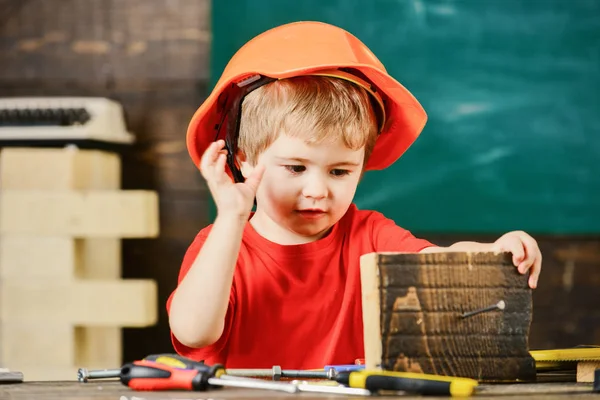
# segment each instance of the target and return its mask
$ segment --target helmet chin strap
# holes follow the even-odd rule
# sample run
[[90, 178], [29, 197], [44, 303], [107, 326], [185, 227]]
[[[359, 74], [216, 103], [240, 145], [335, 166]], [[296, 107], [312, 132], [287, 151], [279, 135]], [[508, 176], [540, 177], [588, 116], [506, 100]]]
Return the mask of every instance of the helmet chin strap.
[[[227, 114], [226, 120], [225, 144], [227, 151], [227, 164], [231, 172], [235, 182], [244, 182], [245, 179], [236, 161], [236, 155], [238, 150], [237, 145], [239, 134], [242, 105], [244, 99], [248, 94], [262, 86], [276, 80], [277, 79], [264, 76], [256, 75], [236, 84], [232, 84], [230, 88], [231, 92], [229, 96], [231, 100], [223, 112]], [[223, 124], [220, 124], [218, 129], [217, 138], [220, 136], [220, 131]]]

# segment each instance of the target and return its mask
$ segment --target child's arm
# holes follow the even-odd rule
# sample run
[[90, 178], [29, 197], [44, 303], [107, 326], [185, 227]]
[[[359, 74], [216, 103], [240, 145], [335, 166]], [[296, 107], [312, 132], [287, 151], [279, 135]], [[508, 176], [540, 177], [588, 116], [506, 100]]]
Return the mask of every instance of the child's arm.
[[217, 217], [207, 238], [192, 265], [174, 293], [170, 308], [169, 322], [172, 333], [181, 343], [189, 347], [204, 347], [217, 341], [223, 332], [224, 325], [235, 267], [245, 225], [253, 205], [255, 194], [265, 168], [257, 167], [244, 183], [233, 183], [225, 171], [225, 160], [224, 141], [219, 141], [211, 145], [204, 154], [200, 164], [200, 168], [217, 206]]
[[245, 223], [228, 216], [218, 216], [206, 240], [191, 267], [175, 291], [170, 308], [169, 319], [170, 328], [176, 338], [184, 345], [195, 348], [207, 346], [217, 341], [223, 332], [225, 315], [227, 310], [235, 266]]
[[513, 253], [513, 263], [517, 267], [519, 272], [523, 274], [530, 270], [529, 284], [531, 288], [536, 288], [542, 266], [542, 255], [537, 243], [531, 236], [522, 231], [514, 231], [505, 234], [498, 239], [493, 243], [465, 242], [458, 242], [446, 248], [440, 247], [427, 247], [420, 252], [424, 253], [441, 252], [445, 251], [498, 252], [506, 251]]

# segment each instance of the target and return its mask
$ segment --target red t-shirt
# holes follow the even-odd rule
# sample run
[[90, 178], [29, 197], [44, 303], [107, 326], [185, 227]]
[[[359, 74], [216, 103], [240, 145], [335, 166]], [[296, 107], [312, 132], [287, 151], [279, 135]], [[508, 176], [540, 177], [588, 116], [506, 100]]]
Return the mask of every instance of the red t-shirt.
[[[183, 356], [213, 364], [221, 363], [230, 368], [271, 368], [274, 364], [286, 369], [305, 369], [322, 368], [326, 365], [354, 363], [355, 359], [364, 357], [359, 260], [361, 255], [372, 252], [416, 252], [433, 245], [426, 240], [415, 238], [412, 234], [378, 212], [359, 210], [352, 204], [344, 217], [335, 225], [327, 236], [311, 243], [296, 245], [280, 245], [267, 240], [258, 234], [250, 223], [246, 224], [233, 280], [223, 334], [217, 342], [205, 348], [191, 348], [181, 344], [172, 333], [171, 337], [175, 350]], [[210, 230], [210, 226], [200, 231], [185, 255], [179, 277], [180, 283], [194, 261]], [[173, 293], [166, 304], [169, 311]]]

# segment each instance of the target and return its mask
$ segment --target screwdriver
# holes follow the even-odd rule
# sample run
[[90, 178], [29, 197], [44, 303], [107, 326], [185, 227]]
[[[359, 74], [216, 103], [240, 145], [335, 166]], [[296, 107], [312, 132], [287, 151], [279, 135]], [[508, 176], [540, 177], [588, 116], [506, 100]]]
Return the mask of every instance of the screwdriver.
[[[220, 363], [213, 366], [198, 363], [192, 368], [182, 368], [144, 359], [123, 365], [120, 372], [120, 379], [123, 384], [135, 390], [147, 391], [164, 390], [183, 390], [204, 391], [210, 388], [227, 385], [234, 386], [239, 386], [235, 382], [219, 379], [220, 376], [224, 375], [224, 368]], [[291, 390], [285, 384], [269, 382], [265, 381], [261, 388], [276, 390], [281, 390], [292, 393], [296, 392], [295, 388]], [[256, 383], [251, 382], [250, 385], [246, 384], [245, 387], [256, 388]]]
[[471, 396], [478, 385], [477, 381], [469, 378], [440, 376], [439, 375], [415, 373], [372, 370], [362, 370], [364, 371], [340, 372], [335, 379], [338, 382], [354, 388], [363, 388], [375, 392], [382, 390], [397, 391], [402, 391], [424, 395], [463, 397]]

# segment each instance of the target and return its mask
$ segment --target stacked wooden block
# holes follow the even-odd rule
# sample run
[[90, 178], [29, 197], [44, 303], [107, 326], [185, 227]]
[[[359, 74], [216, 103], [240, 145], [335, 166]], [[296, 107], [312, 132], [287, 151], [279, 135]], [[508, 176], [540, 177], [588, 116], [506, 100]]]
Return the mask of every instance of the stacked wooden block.
[[0, 366], [23, 372], [26, 380], [74, 380], [79, 366], [91, 369], [118, 368], [122, 363], [121, 327], [143, 327], [155, 324], [157, 317], [157, 291], [155, 282], [150, 280], [121, 279], [121, 238], [149, 238], [158, 236], [158, 200], [156, 192], [136, 190], [121, 190], [121, 160], [115, 153], [67, 148], [62, 149], [6, 148], [0, 152]]

